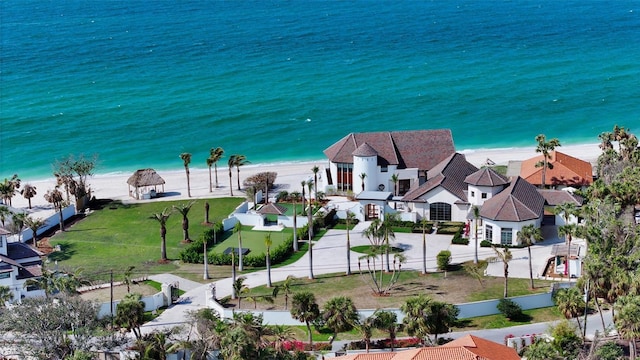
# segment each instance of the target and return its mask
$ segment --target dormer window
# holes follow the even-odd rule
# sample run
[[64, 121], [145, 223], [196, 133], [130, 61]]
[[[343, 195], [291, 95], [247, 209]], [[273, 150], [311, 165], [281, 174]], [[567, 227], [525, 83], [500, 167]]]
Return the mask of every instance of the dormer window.
[[481, 198], [483, 199], [487, 199], [487, 193], [482, 192], [484, 193], [481, 194]]
[[381, 165], [381, 172], [384, 173], [388, 172], [388, 166], [386, 165]]

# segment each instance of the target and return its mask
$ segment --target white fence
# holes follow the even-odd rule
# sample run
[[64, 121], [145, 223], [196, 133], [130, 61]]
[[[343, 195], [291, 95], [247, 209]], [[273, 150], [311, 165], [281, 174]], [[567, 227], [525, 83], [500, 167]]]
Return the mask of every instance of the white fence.
[[[276, 311], [259, 311], [247, 309], [234, 310], [225, 308], [212, 298], [211, 294], [207, 294], [207, 302], [208, 306], [216, 311], [221, 318], [232, 318], [235, 311], [249, 312], [262, 315], [264, 323], [269, 324], [287, 325], [291, 326], [304, 325], [304, 323], [292, 318], [289, 311], [282, 310]], [[497, 304], [500, 300], [489, 300], [455, 305], [461, 310], [458, 318], [462, 319], [483, 316], [498, 314]], [[509, 298], [526, 310], [554, 306], [551, 292]], [[402, 322], [405, 313], [398, 309], [384, 309], [396, 313], [398, 322]], [[367, 310], [359, 310], [358, 312], [361, 317], [367, 317], [373, 314], [375, 310], [369, 309]]]
[[[144, 297], [140, 300], [145, 304], [145, 311], [153, 311], [171, 304], [171, 286], [167, 284], [162, 284], [162, 291], [152, 295]], [[123, 300], [117, 300], [119, 301], [108, 302], [100, 304], [98, 314], [98, 318], [101, 319], [112, 315], [112, 313], [114, 317], [116, 313], [117, 305]]]
[[[59, 225], [60, 216], [57, 212], [45, 220], [46, 224], [41, 228], [37, 231], [37, 235], [40, 235], [54, 227], [60, 226]], [[62, 210], [63, 218], [65, 221], [76, 214], [75, 205], [70, 205]], [[26, 229], [22, 231], [22, 236], [21, 238], [23, 242], [30, 241], [33, 237], [33, 231], [30, 229]]]

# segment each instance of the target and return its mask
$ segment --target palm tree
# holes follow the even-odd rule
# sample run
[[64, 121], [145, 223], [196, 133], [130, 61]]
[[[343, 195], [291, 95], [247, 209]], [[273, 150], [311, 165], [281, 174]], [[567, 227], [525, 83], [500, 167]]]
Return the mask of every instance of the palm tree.
[[558, 228], [559, 235], [564, 236], [568, 245], [567, 250], [567, 254], [565, 264], [565, 271], [564, 273], [567, 278], [570, 279], [570, 272], [569, 263], [571, 252], [570, 253], [571, 247], [572, 237], [577, 230], [577, 225], [569, 223], [572, 216], [577, 215], [578, 210], [575, 204], [570, 202], [565, 202], [558, 205], [554, 208], [554, 213], [557, 215], [562, 215], [565, 224]]
[[559, 311], [563, 314], [566, 319], [576, 318], [576, 319], [581, 334], [582, 332], [582, 326], [580, 322], [580, 315], [584, 312], [586, 304], [583, 298], [583, 295], [578, 287], [567, 288], [559, 289], [554, 295], [554, 299]]
[[270, 328], [272, 332], [270, 336], [273, 340], [272, 345], [277, 355], [283, 356], [287, 351], [284, 346], [288, 342], [295, 339], [295, 334], [292, 327], [284, 325], [274, 325]]
[[544, 188], [546, 187], [546, 169], [553, 169], [553, 165], [547, 161], [551, 158], [550, 153], [557, 147], [561, 147], [560, 141], [556, 138], [550, 139], [548, 142], [544, 134], [540, 134], [536, 136], [535, 141], [538, 143], [536, 148], [536, 152], [543, 154], [543, 160], [539, 162], [534, 166], [538, 167], [542, 167], [542, 183], [541, 187]]
[[530, 282], [530, 289], [534, 289], [532, 262], [531, 246], [535, 243], [543, 240], [542, 232], [540, 228], [537, 228], [532, 224], [524, 226], [518, 233], [517, 237], [519, 241], [522, 245], [526, 246], [528, 251], [529, 264]]
[[311, 292], [305, 291], [294, 294], [292, 301], [292, 307], [290, 311], [292, 317], [297, 320], [305, 323], [307, 328], [310, 346], [313, 350], [313, 343], [311, 327], [311, 323], [318, 319], [320, 316], [320, 311], [314, 295]]
[[360, 180], [361, 178], [361, 183], [362, 191], [365, 191], [365, 183], [364, 181], [367, 176], [367, 174], [366, 173], [363, 173], [359, 174], [359, 176]]
[[438, 344], [438, 335], [441, 334], [448, 333], [452, 327], [456, 324], [459, 313], [459, 308], [451, 304], [438, 301], [432, 301], [427, 308], [427, 321], [429, 332], [430, 334], [434, 335], [434, 343]]
[[508, 297], [508, 285], [509, 263], [513, 258], [512, 254], [508, 248], [504, 248], [501, 252], [493, 245], [492, 248], [496, 254], [497, 259], [503, 262], [504, 282], [504, 290], [503, 297], [506, 298]]
[[239, 245], [238, 254], [239, 264], [238, 268], [239, 272], [244, 270], [243, 263], [243, 257], [242, 236], [241, 234], [242, 230], [242, 224], [238, 221], [234, 226], [234, 232], [237, 233], [238, 241]]
[[24, 286], [25, 288], [33, 286], [40, 290], [44, 291], [46, 299], [47, 298], [58, 290], [56, 287], [56, 280], [57, 274], [47, 269], [44, 262], [41, 267], [41, 276], [36, 278], [31, 278], [25, 281]]
[[46, 194], [44, 195], [44, 199], [48, 202], [52, 204], [57, 211], [59, 215], [59, 223], [60, 231], [64, 231], [64, 217], [62, 212], [63, 208], [63, 194], [57, 189], [59, 188], [54, 188], [54, 190], [48, 190]]
[[247, 285], [245, 284], [244, 283], [246, 279], [245, 277], [238, 277], [233, 283], [233, 289], [236, 295], [237, 299], [238, 309], [242, 308], [241, 307], [241, 301], [242, 295], [246, 293], [249, 289]]
[[141, 299], [141, 294], [127, 294], [125, 297], [117, 306], [115, 322], [121, 327], [133, 332], [137, 339], [141, 339], [142, 335], [140, 331], [140, 327], [144, 322], [144, 310], [145, 306]]
[[275, 299], [281, 290], [284, 294], [285, 300], [285, 310], [287, 310], [289, 297], [293, 292], [292, 289], [293, 283], [296, 279], [293, 275], [289, 275], [283, 282], [283, 283], [275, 287], [273, 291], [273, 296]]
[[38, 248], [37, 235], [37, 231], [43, 227], [47, 224], [45, 220], [41, 218], [35, 218], [28, 216], [24, 219], [24, 222], [25, 226], [31, 230], [32, 230], [33, 236], [33, 241], [34, 247]]
[[270, 249], [273, 243], [272, 239], [271, 238], [271, 232], [269, 232], [265, 237], [264, 242], [266, 249], [266, 257], [267, 279], [267, 287], [272, 287], [271, 276], [271, 264], [270, 253]]
[[384, 243], [386, 263], [386, 271], [389, 272], [391, 271], [390, 266], [390, 261], [389, 257], [390, 251], [390, 247], [389, 243], [391, 239], [395, 239], [395, 234], [392, 227], [393, 223], [397, 218], [395, 214], [386, 214], [384, 220], [381, 224], [380, 231], [382, 231], [384, 238]]
[[423, 345], [425, 344], [425, 339], [428, 339], [429, 331], [427, 315], [427, 308], [433, 300], [428, 296], [422, 294], [414, 296], [407, 299], [405, 303], [401, 305], [401, 310], [405, 315], [403, 322], [405, 329], [409, 335], [418, 337]]
[[472, 210], [474, 218], [474, 223], [475, 231], [474, 236], [475, 240], [474, 253], [474, 264], [478, 264], [478, 228], [480, 216], [480, 210], [478, 206], [474, 205], [472, 208]]
[[5, 308], [5, 303], [10, 301], [13, 299], [13, 295], [9, 286], [0, 286], [0, 308]]
[[317, 188], [318, 180], [318, 174], [320, 170], [318, 166], [313, 166], [312, 171], [314, 175], [315, 194], [315, 200], [318, 201], [318, 186]]
[[355, 219], [356, 218], [354, 213], [348, 210], [346, 212], [346, 229], [347, 247], [346, 251], [347, 255], [347, 270], [346, 275], [351, 275], [351, 269], [350, 262], [351, 254], [350, 247], [351, 249], [350, 242], [350, 226], [351, 224]]
[[30, 184], [25, 184], [24, 188], [20, 191], [24, 198], [28, 200], [28, 209], [32, 209], [31, 199], [37, 195], [36, 187]]
[[187, 187], [188, 197], [191, 197], [190, 188], [190, 174], [189, 165], [191, 161], [192, 154], [190, 153], [181, 153], [179, 157], [183, 160], [183, 164], [185, 169], [187, 182]]
[[[308, 230], [309, 244], [308, 248], [309, 258], [309, 279], [314, 279], [313, 268], [313, 240], [312, 242], [313, 234], [313, 230], [314, 226], [312, 216], [312, 204], [309, 200], [308, 209]], [[313, 182], [309, 181], [307, 183], [309, 190], [309, 194], [311, 197], [311, 193], [313, 186]]]
[[127, 289], [127, 293], [130, 293], [130, 287], [133, 282], [132, 275], [133, 277], [133, 271], [135, 268], [135, 266], [129, 266], [127, 270], [123, 273], [123, 283], [126, 285]]
[[[231, 256], [232, 276], [232, 284], [236, 284], [236, 273], [235, 258], [235, 254], [236, 250], [232, 246], [231, 251]], [[231, 299], [236, 299], [237, 295], [234, 287], [232, 285], [232, 290]]]
[[10, 206], [12, 206], [12, 198], [20, 187], [21, 181], [15, 173], [10, 179], [5, 178], [3, 182], [0, 183], [0, 197]]
[[619, 298], [615, 305], [617, 309], [617, 316], [614, 316], [614, 321], [619, 334], [625, 340], [629, 341], [630, 359], [635, 359], [637, 355], [636, 342], [640, 337], [640, 296], [636, 295], [626, 295]]
[[[13, 228], [12, 231], [16, 234], [18, 235], [18, 240], [21, 241], [22, 230], [24, 229], [25, 225], [25, 220], [28, 216], [28, 214], [24, 212], [21, 212], [13, 214], [12, 219]], [[0, 210], [2, 210], [2, 207], [0, 207]]]
[[421, 221], [422, 235], [422, 253], [423, 257], [422, 261], [423, 265], [422, 274], [425, 275], [427, 274], [427, 249], [426, 232], [428, 225], [428, 220], [424, 217]]
[[214, 165], [215, 175], [215, 187], [217, 188], [219, 187], [218, 183], [217, 162], [223, 157], [224, 151], [221, 147], [210, 148], [210, 154], [206, 161], [209, 169], [209, 178], [210, 192], [212, 192], [211, 170], [211, 166]]
[[325, 326], [333, 331], [333, 335], [330, 339], [330, 344], [336, 339], [339, 332], [345, 332], [353, 329], [358, 320], [358, 315], [357, 310], [351, 299], [347, 297], [339, 296], [331, 299], [325, 303], [322, 317], [325, 322]]
[[195, 203], [195, 201], [192, 201], [186, 204], [182, 204], [178, 206], [174, 205], [173, 209], [178, 212], [182, 215], [183, 240], [185, 242], [190, 242], [189, 233], [189, 223], [188, 214], [191, 208]]
[[0, 223], [2, 224], [2, 228], [6, 226], [5, 222], [13, 213], [7, 206], [1, 205], [0, 206]]
[[297, 214], [296, 201], [298, 201], [300, 197], [300, 193], [298, 192], [293, 192], [289, 195], [293, 203], [293, 251], [296, 252], [299, 250], [298, 244], [297, 233]]
[[161, 247], [161, 262], [167, 262], [166, 243], [166, 234], [167, 230], [166, 228], [166, 224], [169, 218], [172, 213], [168, 208], [164, 208], [162, 212], [158, 213], [153, 213], [150, 218], [156, 220], [160, 225]]
[[391, 176], [391, 180], [393, 184], [393, 194], [394, 196], [398, 196], [398, 186], [399, 178], [398, 174], [395, 173]]
[[245, 155], [241, 155], [235, 154], [237, 155], [231, 155], [230, 157], [230, 161], [233, 157], [233, 166], [235, 166], [237, 173], [237, 189], [241, 191], [240, 184], [240, 174], [239, 176], [240, 171], [240, 167], [251, 163], [246, 159]]
[[366, 317], [360, 320], [355, 326], [359, 332], [365, 344], [366, 353], [369, 353], [373, 329], [376, 327], [374, 325], [375, 319], [373, 315], [372, 316]]
[[374, 313], [374, 324], [375, 328], [388, 332], [391, 346], [391, 351], [394, 352], [394, 346], [396, 337], [397, 329], [398, 331], [397, 317], [396, 313], [386, 310], [376, 310]]
[[230, 196], [233, 196], [233, 188], [232, 175], [232, 171], [235, 161], [235, 159], [236, 155], [231, 155], [228, 160], [227, 162], [228, 164], [228, 172], [230, 184]]

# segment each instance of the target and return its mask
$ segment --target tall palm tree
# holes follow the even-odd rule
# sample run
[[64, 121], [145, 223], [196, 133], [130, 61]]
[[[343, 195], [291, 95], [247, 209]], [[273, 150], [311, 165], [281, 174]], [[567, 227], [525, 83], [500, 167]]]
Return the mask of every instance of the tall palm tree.
[[[22, 232], [25, 226], [25, 220], [28, 216], [29, 215], [25, 212], [21, 212], [13, 214], [12, 219], [13, 227], [12, 229], [13, 233], [17, 234], [18, 236], [18, 240], [20, 243], [21, 239]], [[0, 207], [1, 211], [2, 207]]]
[[330, 299], [329, 301], [325, 303], [322, 317], [325, 322], [325, 326], [333, 331], [333, 335], [330, 339], [329, 343], [331, 344], [337, 337], [337, 333], [349, 331], [353, 329], [358, 320], [358, 312], [350, 297], [339, 296]]
[[233, 157], [234, 161], [233, 162], [233, 166], [235, 166], [237, 173], [237, 189], [241, 191], [240, 184], [240, 174], [239, 176], [240, 171], [240, 167], [245, 165], [250, 164], [250, 161], [246, 159], [246, 155], [241, 155], [235, 154], [237, 155], [233, 155], [229, 158]]
[[380, 231], [382, 231], [384, 237], [384, 241], [386, 264], [386, 271], [391, 273], [390, 264], [390, 240], [395, 240], [395, 234], [392, 227], [393, 223], [398, 217], [394, 214], [386, 214], [384, 220], [382, 221]]
[[407, 299], [405, 303], [401, 305], [401, 310], [405, 315], [403, 319], [403, 322], [405, 329], [410, 336], [415, 336], [419, 338], [422, 344], [425, 344], [425, 339], [428, 339], [429, 331], [427, 316], [427, 311], [428, 307], [433, 300], [430, 297], [420, 293], [419, 295], [413, 296]]
[[474, 218], [474, 230], [475, 228], [474, 236], [475, 240], [474, 251], [474, 264], [478, 264], [478, 230], [480, 215], [480, 210], [478, 206], [474, 205], [472, 208], [472, 210]]
[[6, 226], [5, 222], [13, 213], [7, 206], [1, 205], [0, 206], [0, 223], [2, 224], [2, 228]]
[[31, 199], [37, 195], [36, 187], [33, 185], [29, 184], [25, 184], [24, 188], [20, 191], [24, 198], [28, 200], [28, 205], [29, 209], [32, 209]]
[[570, 270], [569, 263], [572, 237], [577, 230], [577, 225], [569, 223], [572, 216], [577, 216], [578, 210], [575, 204], [570, 202], [564, 202], [554, 207], [554, 213], [557, 215], [561, 215], [564, 221], [564, 225], [560, 226], [558, 229], [559, 235], [564, 236], [566, 240], [567, 244], [567, 254], [565, 264], [565, 269], [564, 273], [570, 280]]
[[566, 319], [576, 318], [576, 320], [581, 334], [582, 332], [582, 325], [580, 321], [580, 316], [585, 310], [585, 303], [580, 288], [576, 287], [567, 288], [559, 289], [554, 295], [554, 299], [559, 311], [563, 314]]
[[264, 242], [266, 249], [266, 257], [267, 279], [267, 287], [272, 287], [271, 274], [271, 264], [270, 253], [270, 249], [273, 243], [273, 242], [271, 238], [271, 232], [268, 232], [265, 236]]
[[320, 170], [321, 169], [317, 166], [313, 166], [312, 171], [314, 175], [315, 196], [315, 200], [318, 201], [318, 185], [317, 187], [318, 181], [318, 174]]
[[297, 233], [297, 210], [296, 203], [299, 199], [300, 197], [300, 193], [298, 192], [293, 192], [289, 195], [293, 203], [293, 251], [296, 252], [299, 250], [298, 244]]
[[360, 180], [361, 178], [361, 183], [362, 191], [365, 191], [365, 183], [364, 181], [367, 176], [367, 174], [366, 173], [363, 173], [359, 174], [359, 176]]
[[237, 233], [239, 247], [238, 250], [238, 256], [239, 264], [238, 268], [239, 272], [244, 270], [243, 261], [243, 256], [242, 235], [242, 224], [238, 221], [234, 226], [234, 232]]
[[543, 154], [543, 160], [539, 162], [534, 166], [538, 167], [542, 167], [542, 182], [541, 187], [544, 188], [546, 187], [546, 173], [547, 169], [553, 169], [553, 165], [548, 162], [551, 156], [550, 153], [557, 147], [561, 147], [560, 141], [556, 138], [551, 139], [547, 141], [544, 134], [540, 134], [536, 136], [535, 141], [538, 143], [536, 148], [536, 152]]
[[190, 188], [190, 174], [189, 165], [191, 161], [192, 155], [191, 153], [181, 153], [179, 157], [183, 160], [183, 164], [185, 169], [187, 182], [187, 189], [188, 197], [191, 197]]
[[426, 231], [428, 227], [428, 220], [424, 217], [422, 220], [421, 218], [422, 240], [422, 269], [422, 274], [425, 275], [427, 274], [427, 250]]
[[354, 213], [348, 210], [346, 212], [346, 229], [347, 247], [346, 251], [347, 255], [347, 270], [346, 275], [351, 275], [351, 268], [350, 264], [351, 252], [350, 247], [351, 249], [350, 242], [350, 230], [351, 224], [355, 219], [356, 218]]
[[528, 250], [529, 267], [530, 279], [530, 289], [534, 289], [532, 262], [531, 246], [535, 243], [543, 240], [541, 229], [536, 227], [532, 224], [524, 226], [517, 234], [517, 238], [522, 245], [526, 246]]
[[228, 167], [228, 171], [230, 186], [230, 196], [233, 196], [233, 188], [232, 175], [232, 171], [234, 166], [235, 160], [236, 155], [231, 155], [228, 160], [227, 163]]
[[218, 188], [219, 186], [218, 181], [217, 162], [223, 157], [224, 151], [220, 146], [215, 148], [211, 148], [209, 157], [207, 159], [207, 163], [209, 170], [209, 174], [210, 192], [212, 192], [211, 170], [211, 166], [214, 165], [215, 175], [215, 187]]
[[63, 208], [63, 202], [64, 200], [62, 192], [59, 191], [57, 187], [52, 190], [48, 190], [44, 196], [45, 200], [53, 205], [59, 215], [59, 223], [60, 231], [64, 231], [64, 217], [62, 212]]
[[166, 234], [167, 230], [166, 228], [166, 224], [172, 212], [169, 208], [164, 208], [162, 212], [158, 213], [153, 213], [150, 218], [155, 220], [159, 223], [160, 227], [161, 245], [161, 261], [165, 262], [167, 261], [166, 242]]
[[[314, 226], [312, 216], [312, 204], [309, 200], [308, 209], [308, 230], [309, 244], [308, 248], [309, 256], [309, 279], [314, 279], [313, 268], [313, 243], [312, 239], [314, 234], [313, 235], [313, 230]], [[313, 181], [307, 181], [307, 185], [309, 189], [309, 194], [311, 197], [311, 193], [313, 185]]]
[[308, 333], [310, 346], [313, 350], [313, 343], [311, 327], [311, 323], [318, 319], [320, 316], [320, 309], [312, 292], [304, 291], [294, 294], [292, 301], [292, 307], [290, 311], [292, 317], [297, 320], [305, 323]]
[[509, 263], [513, 257], [511, 252], [510, 252], [509, 248], [505, 248], [501, 251], [494, 246], [492, 248], [496, 254], [497, 259], [503, 262], [504, 284], [504, 290], [503, 297], [506, 298], [508, 297], [508, 285]]
[[189, 231], [189, 223], [188, 214], [193, 205], [197, 202], [192, 201], [186, 204], [180, 204], [179, 206], [173, 205], [173, 209], [178, 212], [182, 215], [183, 240], [185, 242], [190, 242]]
[[28, 216], [24, 219], [24, 222], [25, 226], [31, 230], [32, 230], [33, 236], [33, 243], [34, 247], [38, 248], [37, 235], [37, 231], [43, 227], [47, 224], [45, 220], [41, 218], [35, 218]]
[[0, 196], [5, 202], [5, 203], [12, 207], [12, 198], [20, 187], [21, 181], [16, 173], [9, 179], [5, 178], [3, 182], [0, 182]]

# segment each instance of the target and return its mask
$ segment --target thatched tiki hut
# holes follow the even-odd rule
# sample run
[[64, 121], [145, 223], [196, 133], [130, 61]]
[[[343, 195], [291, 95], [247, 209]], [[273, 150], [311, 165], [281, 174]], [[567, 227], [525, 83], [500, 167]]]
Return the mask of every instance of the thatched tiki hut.
[[[139, 200], [142, 193], [144, 199], [148, 193], [150, 199], [152, 192], [157, 194], [157, 186], [162, 184], [162, 192], [164, 192], [164, 188], [165, 180], [157, 174], [155, 170], [150, 168], [137, 170], [127, 181], [128, 186], [129, 184], [129, 195]], [[132, 191], [131, 186], [135, 189]], [[153, 187], [153, 189], [149, 188]]]

